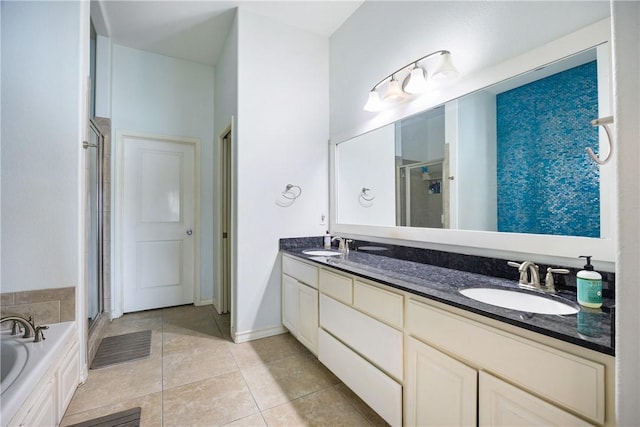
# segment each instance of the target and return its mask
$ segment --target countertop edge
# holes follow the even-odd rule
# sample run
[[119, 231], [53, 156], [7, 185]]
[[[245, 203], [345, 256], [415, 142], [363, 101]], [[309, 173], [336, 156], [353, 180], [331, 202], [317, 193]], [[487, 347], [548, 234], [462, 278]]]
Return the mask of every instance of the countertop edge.
[[[518, 320], [501, 315], [499, 312], [505, 310], [518, 314], [520, 317], [523, 313], [507, 309], [499, 308], [480, 303], [488, 308], [486, 310], [439, 296], [434, 293], [425, 293], [393, 282], [392, 279], [384, 280], [379, 277], [374, 277], [360, 271], [355, 271], [348, 266], [321, 261], [316, 257], [309, 256], [302, 253], [302, 249], [281, 249], [281, 253], [321, 266], [327, 267], [368, 280], [379, 283], [383, 285], [446, 305], [513, 326], [517, 327], [568, 343], [611, 356], [615, 358], [615, 347], [613, 333], [610, 338], [611, 346], [604, 345], [569, 335], [538, 325], [531, 321], [527, 322]], [[492, 308], [495, 312], [487, 311]]]

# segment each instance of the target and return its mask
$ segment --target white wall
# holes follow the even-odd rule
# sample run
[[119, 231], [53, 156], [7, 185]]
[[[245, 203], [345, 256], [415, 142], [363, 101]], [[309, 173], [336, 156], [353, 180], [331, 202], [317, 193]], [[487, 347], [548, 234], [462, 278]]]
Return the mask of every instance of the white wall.
[[640, 150], [638, 143], [640, 138], [640, 55], [637, 42], [640, 40], [640, 2], [615, 1], [612, 5], [613, 33], [614, 102], [615, 126], [618, 151], [618, 186], [617, 199], [619, 216], [618, 221], [618, 252], [616, 269], [618, 288], [616, 292], [616, 358], [617, 362], [616, 385], [617, 423], [621, 426], [637, 425], [640, 415], [640, 408], [638, 404], [640, 393], [640, 294], [638, 283], [640, 272]]
[[[237, 340], [281, 329], [280, 289], [281, 283], [278, 250], [278, 239], [283, 237], [323, 235], [327, 227], [319, 224], [321, 214], [327, 214], [328, 186], [328, 118], [329, 44], [327, 39], [246, 11], [241, 7], [238, 11], [238, 95], [237, 154], [237, 259], [235, 323]], [[304, 193], [288, 208], [278, 207], [275, 202], [288, 183], [299, 185]]]
[[[338, 186], [337, 203], [338, 220], [342, 223], [351, 224], [390, 226], [396, 226], [395, 145], [395, 130], [394, 125], [388, 125], [336, 146], [336, 169]], [[369, 196], [375, 196], [374, 200], [370, 202], [359, 197], [363, 187], [371, 189]]]
[[[218, 139], [234, 117], [237, 118], [238, 112], [238, 21], [236, 13], [221, 52], [216, 62], [214, 76], [214, 145], [214, 164], [217, 164], [220, 153]], [[214, 166], [214, 181], [218, 184], [214, 185], [214, 217], [218, 216], [218, 204], [220, 193], [219, 181], [217, 171]], [[215, 220], [213, 239], [219, 242], [221, 237], [220, 222]], [[219, 277], [216, 273], [220, 269], [218, 256], [214, 256], [213, 262], [214, 268], [214, 284], [218, 281]], [[214, 285], [213, 300], [218, 310], [220, 296], [218, 292], [219, 286]], [[237, 133], [237, 128], [232, 130], [232, 137]], [[214, 247], [214, 255], [219, 248]], [[237, 198], [233, 203], [237, 206]], [[234, 144], [234, 149], [238, 146]], [[233, 230], [232, 235], [236, 234]]]
[[393, 110], [375, 114], [363, 110], [370, 89], [378, 81], [401, 66], [429, 53], [442, 49], [450, 49], [454, 63], [461, 73], [461, 81], [465, 75], [501, 62], [609, 16], [608, 2], [570, 2], [560, 1], [538, 2], [403, 2], [373, 1], [364, 3], [331, 37], [331, 74], [330, 88], [331, 110], [331, 139], [337, 142], [380, 126], [428, 107], [438, 105], [465, 90], [460, 84], [442, 88]]
[[[212, 262], [213, 256], [213, 146], [214, 114], [213, 110], [214, 88], [214, 78], [213, 67], [192, 62], [168, 57], [113, 44], [112, 71], [112, 135], [122, 130], [142, 132], [158, 135], [181, 136], [199, 138], [201, 143], [200, 239], [200, 265], [201, 299], [210, 300], [213, 296], [213, 285], [214, 275]], [[117, 156], [113, 153], [113, 171], [117, 171]], [[118, 151], [118, 141], [113, 140], [115, 150]], [[118, 178], [114, 172], [114, 182]]]
[[79, 2], [2, 2], [1, 30], [2, 46], [2, 121], [1, 128], [2, 148], [1, 189], [2, 199], [2, 292], [76, 286], [82, 283], [82, 209], [81, 156], [84, 152], [81, 145], [86, 131], [86, 94], [88, 43], [88, 9]]

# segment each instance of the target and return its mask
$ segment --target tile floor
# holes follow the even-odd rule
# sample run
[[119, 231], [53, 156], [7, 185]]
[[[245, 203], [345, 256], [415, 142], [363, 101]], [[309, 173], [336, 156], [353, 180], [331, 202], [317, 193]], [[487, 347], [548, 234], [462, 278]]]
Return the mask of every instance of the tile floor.
[[124, 315], [106, 325], [105, 337], [143, 330], [152, 329], [151, 355], [147, 358], [97, 370], [90, 370], [86, 383], [78, 387], [61, 425], [66, 426], [137, 406], [142, 408], [141, 426], [381, 426], [387, 424], [343, 384], [291, 335], [285, 334], [235, 345], [229, 338], [229, 317], [218, 315], [211, 306], [183, 306]]

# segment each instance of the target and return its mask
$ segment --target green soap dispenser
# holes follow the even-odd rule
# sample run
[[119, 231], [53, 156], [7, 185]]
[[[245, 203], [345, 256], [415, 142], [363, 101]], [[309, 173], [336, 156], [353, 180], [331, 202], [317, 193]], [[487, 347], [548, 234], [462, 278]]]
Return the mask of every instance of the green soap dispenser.
[[580, 258], [586, 258], [587, 262], [583, 269], [577, 273], [577, 300], [580, 305], [591, 308], [598, 308], [602, 306], [602, 275], [596, 272], [590, 262], [592, 256], [580, 256]]

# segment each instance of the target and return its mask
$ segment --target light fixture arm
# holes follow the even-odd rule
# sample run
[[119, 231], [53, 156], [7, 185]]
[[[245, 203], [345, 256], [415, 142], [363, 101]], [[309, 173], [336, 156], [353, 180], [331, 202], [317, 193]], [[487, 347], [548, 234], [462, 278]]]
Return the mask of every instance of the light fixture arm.
[[408, 68], [412, 65], [416, 65], [421, 61], [433, 56], [440, 55], [450, 54], [450, 51], [446, 50], [438, 50], [409, 63], [402, 67], [398, 69], [381, 80], [372, 87], [371, 91], [375, 90], [386, 81], [394, 76], [398, 73]]

